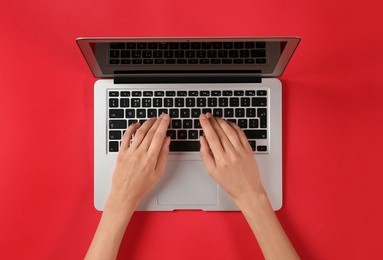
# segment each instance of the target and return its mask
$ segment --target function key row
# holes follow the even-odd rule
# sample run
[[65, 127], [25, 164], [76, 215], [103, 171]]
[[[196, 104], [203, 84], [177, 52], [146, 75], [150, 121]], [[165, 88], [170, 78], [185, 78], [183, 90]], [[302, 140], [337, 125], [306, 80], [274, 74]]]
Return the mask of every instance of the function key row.
[[267, 90], [211, 90], [213, 91], [205, 90], [193, 90], [189, 91], [109, 91], [109, 97], [142, 97], [140, 96], [146, 97], [150, 97], [154, 96], [161, 97], [165, 97], [163, 96], [170, 97], [181, 96], [185, 97], [190, 96], [188, 97], [209, 96], [267, 96]]
[[233, 58], [259, 58], [266, 57], [266, 51], [263, 49], [249, 50], [243, 49], [245, 50], [196, 50], [198, 51], [190, 50], [175, 50], [168, 50], [164, 51], [160, 50], [131, 50], [120, 50], [112, 49], [109, 53], [109, 58], [137, 58], [135, 59], [144, 58], [148, 59], [155, 58], [157, 59], [162, 58], [170, 59], [168, 58]]
[[170, 42], [166, 43], [152, 42], [114, 42], [110, 44], [110, 49], [142, 49], [140, 50], [151, 49], [153, 50], [158, 49], [162, 50], [169, 49], [180, 49], [184, 50], [189, 49], [196, 49], [194, 50], [201, 49], [244, 49], [265, 48], [267, 43], [263, 42]]

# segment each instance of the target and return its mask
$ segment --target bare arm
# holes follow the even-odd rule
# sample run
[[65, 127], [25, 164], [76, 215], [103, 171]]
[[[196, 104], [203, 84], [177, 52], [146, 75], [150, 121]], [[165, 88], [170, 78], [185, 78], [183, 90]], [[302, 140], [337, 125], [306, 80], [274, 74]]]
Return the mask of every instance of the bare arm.
[[[127, 226], [140, 200], [154, 185], [163, 174], [168, 156], [170, 139], [166, 137], [166, 131], [169, 124], [170, 120], [168, 115], [161, 115], [161, 117], [156, 119], [151, 119], [146, 122], [140, 127], [140, 124], [135, 124], [130, 126], [125, 133], [117, 160], [113, 175], [111, 189], [98, 227], [85, 259], [116, 259], [121, 241]], [[130, 144], [131, 137], [137, 129], [133, 142]]]
[[290, 242], [278, 220], [273, 210], [260, 180], [259, 169], [252, 150], [243, 131], [235, 124], [229, 123], [222, 119], [212, 117], [210, 113], [200, 115], [200, 120], [205, 136], [200, 138], [201, 144], [201, 156], [209, 173], [212, 177], [234, 200], [243, 213], [249, 224], [255, 236], [266, 259], [300, 259]]

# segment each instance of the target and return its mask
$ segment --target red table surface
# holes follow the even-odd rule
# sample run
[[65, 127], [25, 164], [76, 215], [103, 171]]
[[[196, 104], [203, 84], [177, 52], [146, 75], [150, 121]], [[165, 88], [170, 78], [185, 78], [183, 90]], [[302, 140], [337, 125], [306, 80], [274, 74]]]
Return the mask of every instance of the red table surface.
[[[383, 138], [382, 23], [382, 2], [374, 0], [358, 1], [252, 1], [248, 0], [194, 1], [151, 0], [111, 1], [88, 0], [76, 1], [22, 1], [4, 0], [0, 8], [0, 247], [0, 259], [82, 259], [86, 253], [101, 215], [93, 206], [93, 85], [95, 81], [75, 42], [76, 37], [95, 36], [265, 36], [296, 35], [302, 37], [302, 42], [281, 79], [283, 83], [283, 143], [284, 207], [276, 214], [302, 259], [383, 259], [382, 235], [383, 201]], [[262, 254], [248, 225], [240, 212], [177, 211], [173, 212], [138, 212], [134, 214], [121, 246], [119, 259], [262, 259]]]

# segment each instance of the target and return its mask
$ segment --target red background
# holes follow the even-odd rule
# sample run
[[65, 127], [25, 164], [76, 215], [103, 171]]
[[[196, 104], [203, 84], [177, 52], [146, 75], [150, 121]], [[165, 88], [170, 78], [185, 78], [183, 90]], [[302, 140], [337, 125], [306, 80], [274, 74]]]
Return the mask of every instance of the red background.
[[[75, 38], [89, 36], [192, 36], [297, 35], [303, 38], [283, 77], [283, 114], [284, 206], [277, 214], [292, 242], [303, 259], [382, 259], [383, 214], [382, 119], [383, 103], [382, 64], [382, 2], [374, 0], [354, 1], [342, 1], [326, 0], [317, 2], [302, 0], [281, 1], [219, 0], [204, 1], [152, 0], [109, 1], [91, 0], [50, 1], [3, 0], [0, 9], [0, 259], [80, 259], [84, 257], [98, 223], [101, 213], [93, 209], [93, 85], [95, 81], [75, 42]], [[129, 225], [120, 250], [120, 259], [262, 259], [258, 245], [241, 213], [179, 211], [175, 212], [136, 212]]]

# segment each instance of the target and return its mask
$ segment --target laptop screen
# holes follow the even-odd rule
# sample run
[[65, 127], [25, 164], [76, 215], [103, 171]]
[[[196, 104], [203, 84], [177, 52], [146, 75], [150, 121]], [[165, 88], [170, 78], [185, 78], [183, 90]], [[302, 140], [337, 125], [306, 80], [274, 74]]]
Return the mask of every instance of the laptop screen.
[[194, 75], [203, 74], [226, 75], [255, 75], [261, 77], [277, 77], [282, 74], [300, 40], [298, 37], [235, 37], [231, 38], [78, 38], [77, 42], [94, 76], [98, 78], [111, 78], [153, 74]]

